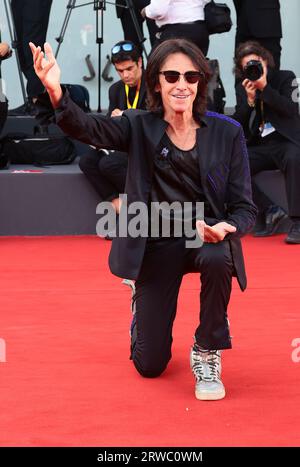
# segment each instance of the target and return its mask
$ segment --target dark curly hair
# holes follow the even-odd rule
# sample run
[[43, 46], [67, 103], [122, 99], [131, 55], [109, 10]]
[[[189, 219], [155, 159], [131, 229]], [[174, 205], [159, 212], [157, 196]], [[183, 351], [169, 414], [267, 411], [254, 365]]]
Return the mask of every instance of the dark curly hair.
[[157, 85], [159, 82], [159, 73], [166, 59], [172, 54], [181, 53], [190, 58], [196, 68], [204, 74], [203, 79], [199, 80], [197, 94], [193, 104], [193, 114], [195, 119], [197, 120], [205, 113], [207, 105], [207, 88], [208, 82], [211, 76], [211, 72], [207, 61], [200, 49], [193, 43], [185, 39], [171, 39], [163, 42], [154, 49], [149, 57], [146, 72], [147, 106], [150, 111], [163, 115], [163, 105], [160, 93], [155, 90]]
[[275, 66], [273, 57], [271, 53], [257, 42], [255, 41], [248, 41], [240, 44], [237, 48], [235, 53], [234, 62], [234, 66], [233, 71], [235, 75], [239, 78], [243, 78], [243, 69], [241, 63], [245, 56], [254, 54], [260, 57], [264, 60], [267, 61], [268, 67], [273, 68]]

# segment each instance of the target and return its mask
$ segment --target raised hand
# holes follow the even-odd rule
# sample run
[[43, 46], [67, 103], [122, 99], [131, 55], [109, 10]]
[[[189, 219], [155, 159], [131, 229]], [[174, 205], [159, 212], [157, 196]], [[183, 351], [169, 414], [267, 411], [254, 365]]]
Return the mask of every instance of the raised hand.
[[123, 112], [123, 111], [117, 108], [115, 109], [111, 112], [111, 117], [115, 117], [122, 116]]
[[33, 57], [33, 63], [35, 72], [39, 78], [46, 89], [50, 97], [53, 106], [56, 107], [59, 101], [62, 96], [62, 92], [60, 84], [60, 78], [61, 72], [59, 67], [54, 56], [52, 49], [49, 43], [44, 43], [44, 49], [45, 53], [42, 51], [40, 46], [36, 47], [31, 41], [29, 45], [31, 49]]
[[220, 222], [212, 226], [207, 225], [203, 220], [199, 221], [196, 221], [196, 226], [198, 233], [200, 237], [204, 242], [211, 243], [216, 243], [222, 241], [228, 233], [235, 233], [237, 228], [226, 222]]

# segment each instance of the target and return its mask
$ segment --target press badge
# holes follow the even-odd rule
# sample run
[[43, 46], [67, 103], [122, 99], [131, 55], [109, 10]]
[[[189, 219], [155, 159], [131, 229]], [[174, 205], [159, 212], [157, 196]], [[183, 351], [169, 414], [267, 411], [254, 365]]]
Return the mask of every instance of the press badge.
[[270, 134], [274, 132], [275, 131], [276, 131], [275, 129], [270, 122], [266, 122], [264, 125], [264, 126], [261, 132], [261, 137], [265, 137]]

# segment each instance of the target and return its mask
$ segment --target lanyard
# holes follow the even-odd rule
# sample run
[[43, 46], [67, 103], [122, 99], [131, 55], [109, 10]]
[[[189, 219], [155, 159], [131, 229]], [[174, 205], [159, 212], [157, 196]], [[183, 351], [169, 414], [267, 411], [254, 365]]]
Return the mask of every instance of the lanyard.
[[262, 121], [260, 127], [262, 132], [264, 130], [265, 124], [264, 106], [264, 104], [262, 100], [260, 102], [261, 118]]
[[137, 108], [138, 98], [139, 100], [140, 87], [141, 81], [139, 81], [136, 92], [134, 100], [132, 106], [130, 103], [128, 98], [129, 92], [129, 87], [126, 83], [125, 86], [125, 90], [127, 101], [127, 109], [131, 109], [131, 108], [135, 109]]

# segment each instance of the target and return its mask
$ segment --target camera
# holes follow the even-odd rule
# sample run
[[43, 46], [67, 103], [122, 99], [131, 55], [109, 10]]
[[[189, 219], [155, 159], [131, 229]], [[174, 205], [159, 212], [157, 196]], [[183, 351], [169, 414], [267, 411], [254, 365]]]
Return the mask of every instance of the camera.
[[249, 79], [251, 81], [255, 81], [261, 78], [264, 72], [262, 64], [259, 60], [250, 60], [246, 65], [244, 68], [243, 72], [244, 76], [245, 79]]

